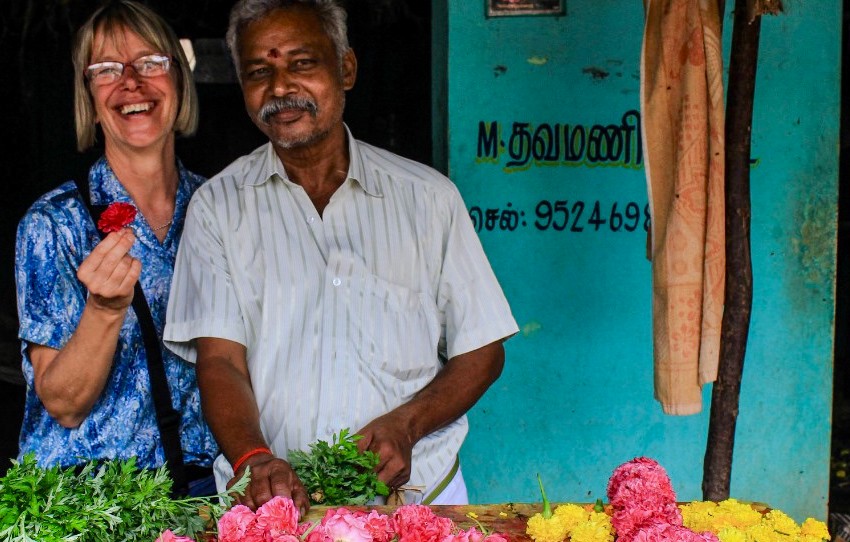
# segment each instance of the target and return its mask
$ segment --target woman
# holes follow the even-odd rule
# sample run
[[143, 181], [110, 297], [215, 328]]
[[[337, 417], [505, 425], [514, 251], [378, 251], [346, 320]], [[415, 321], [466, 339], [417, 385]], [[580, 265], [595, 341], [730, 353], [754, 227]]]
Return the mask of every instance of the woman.
[[[38, 199], [20, 222], [17, 234], [16, 277], [24, 372], [28, 387], [20, 442], [20, 454], [35, 453], [39, 464], [70, 466], [93, 460], [134, 457], [141, 468], [156, 468], [166, 462], [151, 395], [146, 351], [135, 311], [130, 309], [136, 281], [140, 281], [160, 341], [176, 251], [189, 198], [204, 179], [186, 170], [175, 157], [175, 136], [192, 134], [197, 126], [197, 98], [187, 60], [173, 31], [157, 14], [131, 0], [120, 0], [101, 7], [78, 31], [73, 52], [75, 75], [75, 116], [78, 147], [81, 151], [93, 146], [98, 131], [102, 134], [105, 153], [88, 172], [91, 204], [104, 205], [121, 202], [133, 205], [137, 214], [129, 225], [101, 238], [74, 182], [67, 182]], [[193, 366], [160, 346], [172, 404], [180, 416], [180, 441], [191, 495], [214, 492], [209, 470], [218, 448], [203, 419]]]

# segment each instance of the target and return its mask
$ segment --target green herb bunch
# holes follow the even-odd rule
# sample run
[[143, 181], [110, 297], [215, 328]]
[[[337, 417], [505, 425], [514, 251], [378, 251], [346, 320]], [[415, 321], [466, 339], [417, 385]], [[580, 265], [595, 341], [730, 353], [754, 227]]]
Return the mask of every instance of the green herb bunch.
[[378, 455], [368, 450], [362, 452], [358, 450], [356, 442], [361, 439], [363, 435], [351, 434], [347, 428], [340, 431], [339, 435], [334, 435], [332, 444], [319, 440], [309, 446], [311, 451], [289, 450], [288, 459], [293, 469], [304, 485], [312, 503], [332, 506], [347, 505], [364, 505], [378, 495], [385, 496], [389, 494], [389, 489], [377, 476], [375, 469], [379, 461]]
[[134, 459], [87, 463], [81, 470], [60, 467], [42, 468], [37, 465], [34, 455], [29, 454], [19, 462], [15, 461], [0, 482], [0, 540], [12, 542], [95, 542], [136, 541], [153, 542], [166, 528], [178, 535], [200, 538], [209, 524], [216, 522], [233, 501], [232, 493], [243, 493], [248, 481], [247, 475], [226, 493], [210, 497], [170, 498], [172, 482], [165, 467], [154, 470], [139, 470]]

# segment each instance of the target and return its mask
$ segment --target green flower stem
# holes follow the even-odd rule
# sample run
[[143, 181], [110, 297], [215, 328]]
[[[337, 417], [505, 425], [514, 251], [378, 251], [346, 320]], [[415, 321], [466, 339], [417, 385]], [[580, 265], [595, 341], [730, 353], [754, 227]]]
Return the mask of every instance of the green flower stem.
[[537, 477], [539, 486], [542, 497], [543, 505], [542, 517], [546, 519], [551, 518], [553, 514], [552, 512], [551, 505], [546, 495], [540, 474], [538, 472]]

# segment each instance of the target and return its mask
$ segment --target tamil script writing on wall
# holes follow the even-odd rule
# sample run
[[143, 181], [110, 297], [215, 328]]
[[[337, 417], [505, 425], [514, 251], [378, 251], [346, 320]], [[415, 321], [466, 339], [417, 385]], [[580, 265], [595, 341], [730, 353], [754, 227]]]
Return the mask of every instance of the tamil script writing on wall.
[[533, 209], [516, 209], [512, 202], [507, 202], [503, 207], [485, 208], [478, 206], [470, 206], [469, 213], [476, 231], [498, 231], [511, 232], [528, 228], [534, 231], [550, 231], [578, 234], [605, 232], [623, 232], [648, 231], [650, 226], [650, 217], [649, 206], [634, 201], [568, 200], [553, 200], [543, 199], [533, 205]]
[[640, 125], [640, 113], [636, 110], [629, 110], [622, 115], [618, 123], [588, 125], [560, 123], [545, 123], [535, 124], [519, 121], [504, 123], [497, 121], [479, 121], [478, 129], [476, 162], [502, 164], [506, 172], [524, 170], [534, 166], [579, 166], [594, 167], [603, 166], [642, 169], [642, 145]]

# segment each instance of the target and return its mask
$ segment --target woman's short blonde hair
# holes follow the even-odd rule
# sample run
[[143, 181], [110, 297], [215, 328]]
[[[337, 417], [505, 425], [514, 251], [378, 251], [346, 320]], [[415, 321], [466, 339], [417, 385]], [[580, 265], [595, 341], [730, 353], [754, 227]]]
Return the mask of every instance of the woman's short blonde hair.
[[179, 101], [179, 107], [174, 129], [179, 135], [191, 135], [196, 131], [198, 122], [198, 100], [190, 67], [180, 42], [171, 27], [158, 15], [149, 8], [132, 0], [116, 0], [108, 3], [97, 10], [77, 31], [72, 56], [75, 77], [74, 88], [74, 100], [77, 147], [81, 152], [89, 148], [96, 142], [96, 117], [94, 105], [85, 72], [92, 59], [95, 35], [101, 33], [109, 36], [123, 28], [131, 31], [162, 53], [172, 57], [171, 72], [176, 79]]

